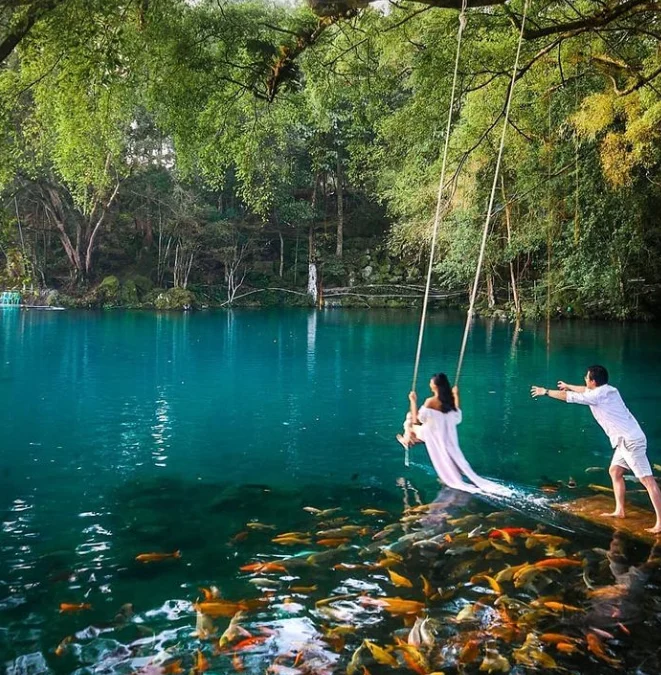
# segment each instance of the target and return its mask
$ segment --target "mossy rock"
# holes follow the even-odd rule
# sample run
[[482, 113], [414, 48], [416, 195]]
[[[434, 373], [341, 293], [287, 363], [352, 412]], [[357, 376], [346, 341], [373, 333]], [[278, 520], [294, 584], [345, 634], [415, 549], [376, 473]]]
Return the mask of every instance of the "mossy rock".
[[46, 296], [45, 301], [46, 306], [53, 307], [60, 306], [60, 293], [56, 290], [50, 290]]
[[93, 292], [93, 295], [98, 302], [105, 305], [116, 305], [120, 300], [120, 283], [117, 277], [113, 275], [104, 278], [100, 284], [96, 288]]
[[129, 279], [122, 284], [120, 295], [120, 303], [124, 306], [133, 307], [139, 304], [138, 294], [135, 280]]
[[189, 310], [196, 306], [196, 299], [194, 294], [188, 290], [180, 288], [173, 288], [162, 292], [155, 298], [154, 305], [158, 310]]
[[136, 288], [137, 294], [139, 299], [145, 299], [148, 294], [152, 291], [154, 285], [150, 279], [144, 276], [140, 275], [135, 275], [131, 280]]

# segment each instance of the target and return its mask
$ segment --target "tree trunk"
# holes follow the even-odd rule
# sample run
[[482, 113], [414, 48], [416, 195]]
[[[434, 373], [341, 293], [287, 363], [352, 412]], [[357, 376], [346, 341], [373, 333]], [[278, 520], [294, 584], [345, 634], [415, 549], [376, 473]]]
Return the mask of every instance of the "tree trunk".
[[487, 273], [486, 279], [487, 291], [487, 300], [489, 309], [493, 309], [495, 306], [495, 300], [494, 287], [493, 276], [491, 273]]
[[[514, 267], [514, 261], [510, 256], [509, 264], [510, 278], [513, 301], [514, 301], [516, 320], [518, 324], [520, 320], [521, 309], [516, 277]], [[511, 223], [511, 216], [510, 205], [507, 199], [505, 187], [504, 177], [501, 173], [501, 184], [503, 199], [505, 207], [505, 216], [508, 246], [511, 245], [512, 234]]]
[[316, 304], [318, 298], [317, 275], [315, 244], [314, 231], [315, 233], [315, 212], [317, 203], [317, 199], [319, 179], [319, 175], [316, 174], [311, 203], [312, 211], [312, 217], [309, 224], [308, 241], [308, 277], [307, 292]]
[[279, 238], [280, 242], [280, 252], [279, 273], [279, 277], [282, 278], [284, 269], [284, 239], [281, 231], [278, 231]]
[[343, 179], [340, 150], [337, 151], [337, 168], [336, 177], [337, 183], [336, 187], [337, 205], [337, 234], [336, 253], [337, 257], [341, 259], [343, 255], [343, 241], [344, 219], [343, 188]]

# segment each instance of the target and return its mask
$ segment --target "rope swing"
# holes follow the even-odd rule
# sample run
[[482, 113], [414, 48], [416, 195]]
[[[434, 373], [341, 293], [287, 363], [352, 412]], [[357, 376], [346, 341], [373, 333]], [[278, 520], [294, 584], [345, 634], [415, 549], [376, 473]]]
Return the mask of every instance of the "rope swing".
[[[462, 340], [454, 383], [458, 383], [464, 360], [466, 348], [472, 322], [490, 224], [493, 214], [493, 208], [504, 148], [514, 87], [516, 82], [525, 26], [530, 0], [525, 0], [515, 60], [508, 89], [503, 125], [492, 187], [488, 204], [477, 265]], [[462, 0], [457, 41], [457, 47], [453, 80], [441, 171], [431, 245], [429, 262], [414, 366], [411, 390], [414, 391], [417, 383], [426, 319], [435, 251], [441, 217], [450, 134], [453, 115], [462, 38], [466, 22], [466, 12], [467, 0]], [[409, 467], [409, 447], [405, 451], [405, 466]]]

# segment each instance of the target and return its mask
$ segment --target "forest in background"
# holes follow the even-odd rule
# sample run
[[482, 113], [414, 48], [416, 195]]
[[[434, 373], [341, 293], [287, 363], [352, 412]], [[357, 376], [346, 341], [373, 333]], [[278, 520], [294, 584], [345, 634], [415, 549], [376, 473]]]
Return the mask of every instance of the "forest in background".
[[[454, 64], [460, 5], [457, 0], [367, 2], [312, 0], [310, 4], [215, 0], [0, 0], [0, 288], [33, 291], [40, 302], [95, 306], [149, 306], [228, 305], [246, 301], [311, 303], [327, 290], [327, 302], [410, 305], [421, 295], [434, 215]], [[661, 185], [658, 168], [661, 157], [661, 5], [650, 0], [586, 0], [554, 2], [530, 0], [480, 294], [480, 307], [514, 316], [596, 316], [622, 319], [658, 316], [661, 305]], [[524, 0], [469, 0], [449, 153], [449, 184], [432, 280], [435, 296], [463, 301], [473, 277], [524, 7]]]

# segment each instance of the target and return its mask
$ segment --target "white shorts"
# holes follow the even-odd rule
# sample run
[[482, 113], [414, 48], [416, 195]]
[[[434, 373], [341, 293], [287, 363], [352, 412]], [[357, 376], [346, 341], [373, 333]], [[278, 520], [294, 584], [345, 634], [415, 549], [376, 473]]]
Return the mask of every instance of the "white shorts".
[[627, 441], [620, 439], [615, 451], [611, 462], [611, 466], [618, 466], [632, 471], [635, 477], [639, 479], [653, 474], [646, 452], [647, 448], [647, 443], [645, 439]]

